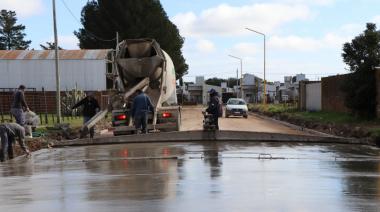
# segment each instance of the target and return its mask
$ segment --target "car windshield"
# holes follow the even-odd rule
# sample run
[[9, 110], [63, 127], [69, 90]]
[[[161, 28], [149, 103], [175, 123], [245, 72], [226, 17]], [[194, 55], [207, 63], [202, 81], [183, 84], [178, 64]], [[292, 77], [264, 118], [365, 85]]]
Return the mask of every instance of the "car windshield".
[[236, 99], [232, 99], [228, 101], [227, 104], [230, 105], [245, 105], [246, 103], [242, 100]]

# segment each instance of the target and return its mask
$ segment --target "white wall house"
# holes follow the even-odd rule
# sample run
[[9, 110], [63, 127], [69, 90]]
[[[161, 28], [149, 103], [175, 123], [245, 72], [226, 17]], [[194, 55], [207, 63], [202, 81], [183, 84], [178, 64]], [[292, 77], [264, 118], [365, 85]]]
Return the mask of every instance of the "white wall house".
[[[56, 82], [54, 52], [53, 50], [0, 50], [0, 88], [17, 88], [20, 84], [24, 84], [27, 88], [35, 88], [40, 91], [44, 87], [46, 91], [56, 91]], [[107, 55], [110, 50], [104, 49], [100, 50], [60, 50], [59, 53], [60, 82], [62, 91], [73, 89], [76, 85], [80, 90], [91, 91], [99, 91], [106, 90], [106, 61]]]

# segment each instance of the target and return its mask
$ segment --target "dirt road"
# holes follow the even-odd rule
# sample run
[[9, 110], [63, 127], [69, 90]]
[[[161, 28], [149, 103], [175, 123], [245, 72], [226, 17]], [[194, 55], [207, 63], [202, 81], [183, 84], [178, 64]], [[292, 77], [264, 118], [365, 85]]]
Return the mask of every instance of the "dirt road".
[[[219, 125], [221, 130], [249, 131], [260, 132], [278, 133], [293, 134], [309, 134], [302, 131], [296, 130], [286, 126], [273, 121], [266, 120], [254, 115], [249, 115], [247, 119], [239, 117], [221, 118], [219, 120]], [[203, 108], [200, 106], [188, 106], [182, 108], [182, 124], [181, 131], [198, 130], [202, 130], [202, 126], [203, 116], [201, 112]]]

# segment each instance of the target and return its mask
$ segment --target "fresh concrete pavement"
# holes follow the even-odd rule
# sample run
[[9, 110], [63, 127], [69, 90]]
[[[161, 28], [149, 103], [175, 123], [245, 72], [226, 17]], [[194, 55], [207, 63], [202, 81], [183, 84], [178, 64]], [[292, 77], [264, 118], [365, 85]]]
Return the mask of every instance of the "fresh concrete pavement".
[[273, 121], [254, 116], [247, 118], [221, 118], [220, 123], [222, 130], [214, 132], [202, 132], [202, 107], [184, 107], [182, 113], [182, 129], [187, 131], [140, 135], [100, 137], [93, 139], [76, 140], [57, 143], [51, 148], [35, 152], [31, 158], [19, 157], [0, 165], [0, 211], [170, 211], [376, 211], [380, 206], [378, 199], [380, 198], [379, 153], [377, 148], [363, 145], [342, 145], [337, 143], [352, 144], [362, 144], [351, 140], [311, 135], [307, 132], [294, 129]]

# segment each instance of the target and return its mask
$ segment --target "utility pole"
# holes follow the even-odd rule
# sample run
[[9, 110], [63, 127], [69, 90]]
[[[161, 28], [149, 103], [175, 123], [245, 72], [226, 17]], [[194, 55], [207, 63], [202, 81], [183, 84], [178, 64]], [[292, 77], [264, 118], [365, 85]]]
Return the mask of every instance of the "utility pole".
[[241, 71], [240, 86], [241, 98], [243, 98], [243, 87], [242, 83], [243, 85], [242, 72], [242, 58], [237, 57], [232, 55], [228, 55], [228, 56], [239, 60], [240, 62]]
[[258, 34], [263, 36], [264, 40], [263, 38], [264, 44], [263, 42], [264, 48], [264, 57], [263, 55], [264, 61], [264, 83], [263, 100], [264, 104], [266, 104], [266, 97], [267, 99], [266, 92], [266, 35], [263, 33], [249, 28], [245, 28], [250, 31]]
[[[237, 89], [238, 89], [239, 83], [238, 70], [237, 68], [236, 73], [236, 89]], [[236, 99], [238, 97], [237, 92], [238, 94], [237, 90], [236, 91]]]
[[115, 52], [113, 52], [112, 59], [112, 70], [113, 68], [112, 72], [113, 76], [112, 75], [113, 79], [113, 89], [117, 89], [116, 85], [117, 83], [118, 69], [116, 61], [116, 56], [118, 55], [119, 47], [118, 49], [119, 39], [119, 34], [120, 33], [116, 32], [116, 39]]
[[242, 75], [243, 71], [242, 59], [240, 59], [240, 63], [241, 69], [240, 68], [241, 72], [241, 73], [240, 77], [241, 76], [240, 80], [240, 84], [241, 98], [244, 99], [243, 90], [243, 73]]
[[57, 123], [60, 124], [61, 122], [61, 106], [60, 83], [60, 79], [59, 62], [58, 43], [57, 30], [56, 17], [56, 13], [55, 0], [52, 0], [53, 8], [53, 16], [54, 30], [54, 34], [55, 52], [55, 61], [56, 79], [56, 102], [57, 112], [56, 110], [57, 116]]

